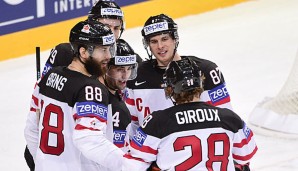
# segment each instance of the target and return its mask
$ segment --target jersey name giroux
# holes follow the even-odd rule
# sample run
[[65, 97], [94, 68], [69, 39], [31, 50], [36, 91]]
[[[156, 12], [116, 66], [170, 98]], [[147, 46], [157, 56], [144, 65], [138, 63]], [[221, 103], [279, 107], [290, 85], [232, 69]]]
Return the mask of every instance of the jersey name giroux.
[[220, 122], [220, 119], [218, 115], [218, 110], [216, 109], [195, 109], [197, 110], [192, 110], [180, 111], [176, 113], [175, 112], [176, 119], [178, 124], [186, 124], [193, 123], [204, 122], [208, 121], [208, 122], [212, 121], [216, 121]]

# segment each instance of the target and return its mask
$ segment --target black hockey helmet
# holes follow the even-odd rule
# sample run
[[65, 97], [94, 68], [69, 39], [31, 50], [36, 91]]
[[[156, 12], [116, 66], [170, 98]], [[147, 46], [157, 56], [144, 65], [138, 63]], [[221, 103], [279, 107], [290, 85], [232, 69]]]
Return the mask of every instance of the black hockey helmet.
[[165, 88], [168, 87], [172, 87], [174, 92], [174, 93], [179, 94], [179, 93], [192, 90], [196, 88], [202, 88], [202, 85], [201, 72], [198, 66], [195, 62], [188, 58], [183, 58], [182, 60], [176, 61], [172, 61], [167, 68], [164, 75], [163, 74], [163, 79]]
[[88, 20], [95, 20], [95, 21], [100, 18], [115, 19], [117, 19], [121, 21], [121, 31], [120, 36], [125, 28], [124, 17], [124, 16], [123, 12], [119, 6], [113, 1], [109, 1], [99, 0], [91, 9], [88, 14]]
[[173, 58], [175, 54], [176, 53], [179, 42], [178, 30], [178, 26], [173, 20], [173, 19], [168, 16], [164, 14], [160, 14], [158, 15], [149, 17], [147, 21], [145, 23], [143, 28], [141, 32], [143, 37], [143, 45], [148, 55], [150, 60], [152, 59], [152, 52], [150, 55], [148, 45], [149, 47], [149, 42], [150, 38], [157, 35], [169, 33], [170, 36], [176, 41], [175, 45], [175, 49], [173, 54]]
[[165, 33], [170, 33], [170, 34], [174, 40], [175, 38], [177, 42], [178, 40], [179, 42], [179, 38], [177, 30], [178, 30], [178, 26], [173, 20], [173, 19], [168, 16], [164, 14], [159, 14], [161, 15], [152, 16], [146, 21], [143, 28], [141, 32], [144, 40], [147, 43], [151, 37]]
[[112, 57], [109, 63], [109, 65], [129, 65], [136, 64], [137, 62], [137, 56], [133, 49], [131, 47], [125, 40], [121, 39], [117, 39], [116, 42], [116, 53], [114, 57]]
[[116, 54], [110, 59], [109, 66], [113, 65], [116, 66], [131, 66], [131, 72], [132, 72], [130, 77], [129, 80], [135, 78], [137, 74], [137, 68], [138, 64], [137, 57], [138, 56], [131, 47], [125, 40], [121, 39], [117, 39], [116, 44]]
[[[92, 54], [94, 47], [94, 46], [98, 45], [103, 46], [114, 46], [115, 42], [113, 33], [112, 32], [109, 27], [99, 22], [93, 21], [81, 21], [75, 25], [71, 30], [70, 33], [69, 40], [75, 53], [77, 53], [79, 48], [83, 46], [88, 47], [88, 51]], [[112, 48], [111, 48], [111, 50], [116, 50]], [[114, 54], [113, 52], [112, 55]]]

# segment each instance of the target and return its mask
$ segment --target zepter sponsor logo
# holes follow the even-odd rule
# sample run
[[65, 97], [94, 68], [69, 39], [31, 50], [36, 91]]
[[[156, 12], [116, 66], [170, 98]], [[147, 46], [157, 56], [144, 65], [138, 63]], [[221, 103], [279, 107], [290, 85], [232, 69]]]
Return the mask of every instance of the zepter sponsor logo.
[[111, 35], [105, 36], [102, 37], [103, 45], [109, 45], [114, 43], [115, 41], [114, 36], [112, 33]]
[[42, 75], [44, 76], [51, 68], [52, 70], [52, 65], [50, 63], [46, 63], [43, 70]]
[[81, 116], [91, 115], [95, 115], [104, 120], [108, 120], [107, 119], [108, 108], [106, 106], [93, 102], [78, 102], [76, 106], [77, 112], [78, 115]]
[[151, 34], [157, 32], [161, 31], [168, 30], [168, 23], [166, 22], [161, 22], [152, 24], [149, 25], [144, 27], [144, 31], [145, 35]]
[[115, 56], [115, 65], [128, 65], [136, 63], [136, 55], [132, 55], [128, 56]]
[[133, 141], [140, 147], [142, 147], [145, 140], [147, 136], [140, 128], [138, 128], [134, 136], [133, 137]]
[[225, 85], [223, 84], [220, 85], [216, 87], [211, 90], [208, 91], [209, 96], [212, 102], [215, 103], [224, 99], [228, 98], [229, 96], [228, 92]]
[[102, 8], [101, 11], [101, 15], [108, 15], [121, 16], [122, 17], [123, 16], [123, 12], [119, 9], [115, 8]]
[[126, 132], [125, 130], [114, 130], [114, 135], [113, 140], [115, 144], [124, 144], [125, 140]]
[[244, 122], [243, 131], [243, 132], [247, 139], [250, 135], [251, 131]]

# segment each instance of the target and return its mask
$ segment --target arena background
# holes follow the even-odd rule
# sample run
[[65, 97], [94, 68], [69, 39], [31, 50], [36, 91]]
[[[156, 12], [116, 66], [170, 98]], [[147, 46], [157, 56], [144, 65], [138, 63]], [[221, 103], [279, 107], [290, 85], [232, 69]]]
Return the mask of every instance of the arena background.
[[[292, 67], [297, 69], [298, 25], [298, 0], [249, 0], [244, 3], [228, 6], [224, 8], [218, 7], [217, 9], [175, 19], [179, 27], [179, 55], [192, 55], [213, 61], [219, 66], [224, 75], [231, 96], [234, 111], [247, 122], [253, 108], [267, 98], [275, 97], [283, 87], [287, 80], [296, 80], [297, 77], [288, 77]], [[33, 53], [12, 59], [0, 61], [0, 103], [1, 118], [0, 123], [0, 171], [22, 171], [29, 170], [25, 162], [23, 155], [25, 144], [24, 129], [32, 95], [32, 91], [36, 81], [36, 73], [34, 48], [35, 50], [35, 43], [30, 48]], [[253, 129], [259, 149], [251, 164], [251, 171], [298, 171], [298, 139], [280, 136], [277, 132], [272, 132], [273, 135], [263, 134], [264, 130]], [[131, 44], [135, 51], [139, 53], [141, 57], [146, 58], [147, 54], [142, 44], [141, 26], [127, 29], [122, 36]], [[11, 56], [11, 52], [20, 51], [19, 45], [6, 42], [1, 39], [0, 44], [1, 57]], [[12, 33], [18, 33], [17, 29], [25, 30], [19, 25], [15, 25], [6, 30], [5, 35]], [[43, 66], [51, 49], [41, 51], [41, 66]], [[1, 17], [12, 17], [2, 8], [4, 3], [0, 0]], [[4, 29], [3, 24], [11, 23], [0, 20], [0, 38], [4, 37]], [[31, 41], [30, 37], [26, 40], [20, 39], [15, 42]], [[287, 126], [297, 128], [297, 124]], [[3, 0], [6, 1], [22, 1], [20, 0]], [[265, 115], [260, 114], [260, 120]], [[49, 35], [44, 37], [51, 40]], [[121, 3], [129, 0], [120, 0]], [[137, 17], [142, 14], [133, 14]], [[192, 2], [187, 0], [179, 2]], [[37, 22], [31, 24], [32, 28]], [[62, 30], [66, 30], [62, 24]], [[31, 37], [37, 37], [33, 33]], [[5, 49], [10, 47], [10, 51]], [[18, 11], [17, 15], [22, 13]], [[215, 0], [212, 2], [220, 2]], [[68, 0], [78, 2], [74, 0]]]
[[[41, 47], [41, 51], [47, 50], [62, 42], [67, 42], [68, 40], [69, 31], [78, 21], [85, 20], [88, 12], [96, 0], [27, 0], [4, 0], [0, 2], [0, 9], [1, 13], [6, 15], [0, 15], [0, 34], [1, 52], [0, 61], [19, 57], [30, 54], [35, 53], [35, 47], [37, 46]], [[189, 0], [185, 1], [179, 0], [114, 0], [120, 5], [124, 12], [126, 24], [126, 29], [143, 25], [143, 24], [149, 16], [155, 15], [160, 13], [164, 13], [174, 18], [178, 18], [186, 16], [200, 13], [237, 4], [248, 0]]]

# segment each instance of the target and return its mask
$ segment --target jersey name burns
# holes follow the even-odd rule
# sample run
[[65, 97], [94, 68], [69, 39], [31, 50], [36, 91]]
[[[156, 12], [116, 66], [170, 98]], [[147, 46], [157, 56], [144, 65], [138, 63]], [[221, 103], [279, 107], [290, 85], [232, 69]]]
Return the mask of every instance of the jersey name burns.
[[48, 86], [58, 90], [59, 91], [61, 91], [63, 89], [64, 85], [67, 81], [67, 78], [64, 77], [59, 75], [60, 74], [55, 73], [51, 73], [48, 78], [46, 82], [46, 86]]
[[202, 122], [211, 121], [215, 122], [215, 121], [219, 122], [221, 121], [218, 115], [218, 110], [216, 109], [198, 109], [194, 110], [190, 110], [182, 111], [175, 113], [176, 119], [178, 124], [185, 124]]

